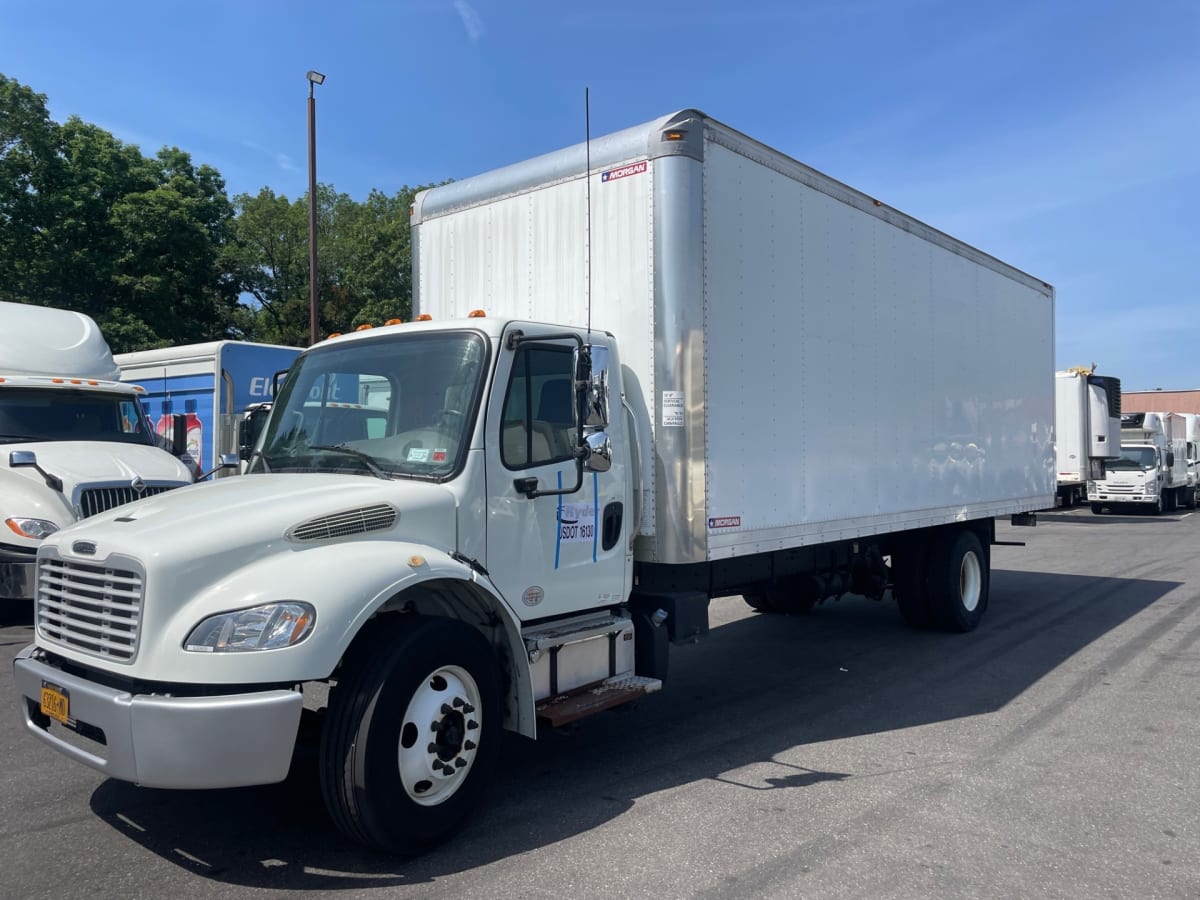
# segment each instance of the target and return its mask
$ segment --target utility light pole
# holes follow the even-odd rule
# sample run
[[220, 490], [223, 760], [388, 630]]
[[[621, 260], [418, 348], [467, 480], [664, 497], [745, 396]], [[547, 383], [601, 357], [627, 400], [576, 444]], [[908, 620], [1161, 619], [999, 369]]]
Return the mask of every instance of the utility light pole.
[[318, 341], [318, 275], [317, 252], [317, 192], [316, 169], [316, 119], [314, 87], [323, 83], [326, 75], [310, 69], [306, 74], [309, 84], [308, 111], [309, 196], [308, 201], [309, 224], [310, 326], [310, 346]]

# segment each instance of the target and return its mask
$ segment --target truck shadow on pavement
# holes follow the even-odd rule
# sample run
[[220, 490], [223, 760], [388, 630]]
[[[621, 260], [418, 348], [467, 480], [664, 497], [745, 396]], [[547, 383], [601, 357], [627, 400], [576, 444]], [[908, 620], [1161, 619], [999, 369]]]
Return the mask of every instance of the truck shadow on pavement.
[[[94, 814], [146, 849], [205, 879], [231, 884], [296, 891], [353, 889], [420, 884], [572, 838], [618, 818], [638, 800], [679, 785], [708, 780], [754, 790], [795, 790], [856, 777], [853, 771], [818, 771], [776, 759], [817, 743], [980, 715], [1000, 709], [1072, 656], [1180, 586], [1174, 582], [996, 570], [993, 574], [990, 610], [981, 630], [965, 636], [910, 631], [902, 624], [894, 605], [853, 598], [822, 606], [805, 618], [751, 614], [736, 597], [712, 602], [713, 631], [703, 644], [672, 648], [670, 678], [662, 693], [530, 740], [506, 734], [498, 774], [482, 810], [448, 844], [410, 861], [367, 852], [339, 835], [324, 813], [313, 756], [300, 754], [287, 781], [279, 785], [226, 791], [186, 792], [145, 789], [108, 779], [90, 797]], [[1114, 667], [1153, 640], [1162, 623], [1143, 629], [1097, 665]], [[1014, 741], [1051, 726], [1070, 700], [1033, 715]], [[914, 757], [913, 767], [937, 763]]]

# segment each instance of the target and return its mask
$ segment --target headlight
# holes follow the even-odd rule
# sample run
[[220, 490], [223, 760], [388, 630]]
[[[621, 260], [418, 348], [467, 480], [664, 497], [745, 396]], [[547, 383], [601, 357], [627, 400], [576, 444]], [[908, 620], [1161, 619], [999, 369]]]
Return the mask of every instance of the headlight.
[[59, 527], [54, 523], [46, 520], [22, 517], [13, 517], [5, 519], [5, 524], [14, 532], [22, 537], [41, 540], [58, 531]]
[[281, 602], [219, 614], [205, 619], [192, 630], [185, 643], [185, 650], [200, 652], [237, 652], [278, 649], [298, 644], [310, 634], [315, 623], [315, 610], [310, 604], [296, 601]]

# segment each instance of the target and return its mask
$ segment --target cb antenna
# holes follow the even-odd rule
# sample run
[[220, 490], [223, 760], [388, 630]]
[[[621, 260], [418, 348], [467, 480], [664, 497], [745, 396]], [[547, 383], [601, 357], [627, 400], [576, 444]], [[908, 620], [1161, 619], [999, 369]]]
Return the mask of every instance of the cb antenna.
[[585, 87], [585, 121], [586, 209], [585, 214], [586, 226], [585, 247], [585, 294], [587, 310], [587, 332], [590, 339], [591, 320], [591, 201], [590, 128], [590, 109], [589, 88]]

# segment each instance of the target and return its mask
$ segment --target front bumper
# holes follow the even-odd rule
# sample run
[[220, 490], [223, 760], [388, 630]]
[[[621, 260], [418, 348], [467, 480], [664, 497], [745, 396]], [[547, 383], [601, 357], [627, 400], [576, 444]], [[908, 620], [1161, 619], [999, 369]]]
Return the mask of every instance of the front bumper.
[[34, 551], [24, 552], [6, 547], [0, 547], [0, 600], [31, 600], [34, 595], [36, 556]]
[[[225, 788], [280, 782], [289, 770], [303, 704], [300, 691], [272, 690], [231, 695], [184, 697], [132, 693], [96, 683], [64, 671], [36, 658], [35, 645], [21, 649], [14, 661], [14, 679], [28, 733], [62, 753], [111, 777], [149, 787], [187, 789]], [[42, 684], [52, 685], [69, 695], [69, 721], [77, 726], [71, 729], [40, 713]]]

